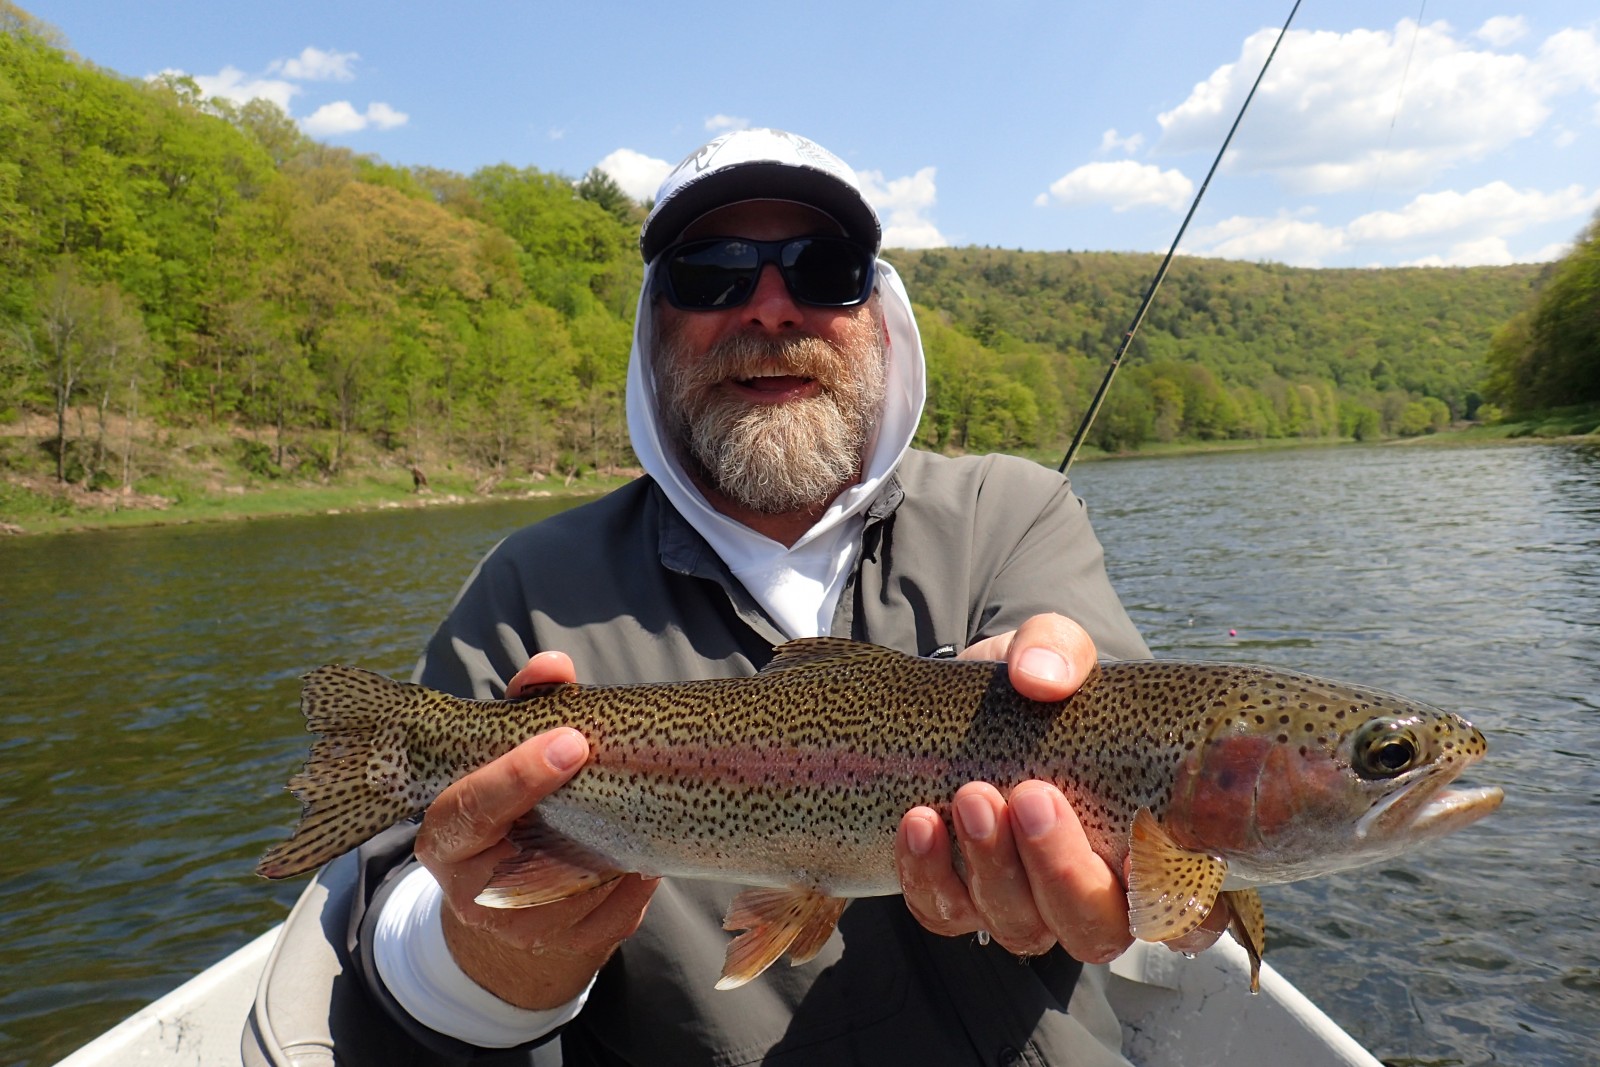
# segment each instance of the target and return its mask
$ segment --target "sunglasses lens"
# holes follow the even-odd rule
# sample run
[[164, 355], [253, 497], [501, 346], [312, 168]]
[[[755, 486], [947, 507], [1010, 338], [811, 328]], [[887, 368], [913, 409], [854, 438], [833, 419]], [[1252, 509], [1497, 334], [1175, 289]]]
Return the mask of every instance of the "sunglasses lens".
[[668, 258], [666, 266], [671, 298], [677, 306], [690, 309], [707, 309], [738, 306], [748, 299], [758, 277], [761, 251], [752, 244], [738, 240], [718, 239], [690, 243], [677, 247]]
[[846, 306], [863, 302], [870, 286], [872, 259], [864, 249], [850, 241], [831, 239], [802, 239], [789, 242], [782, 249], [781, 268], [792, 295], [801, 302], [822, 306]]
[[798, 238], [786, 241], [762, 242], [732, 238], [715, 238], [684, 243], [668, 250], [665, 261], [666, 292], [673, 305], [686, 310], [709, 310], [741, 306], [750, 298], [766, 262], [775, 260], [792, 297], [800, 303], [823, 307], [854, 306], [867, 300], [873, 280], [874, 261], [871, 252], [852, 242], [836, 238]]

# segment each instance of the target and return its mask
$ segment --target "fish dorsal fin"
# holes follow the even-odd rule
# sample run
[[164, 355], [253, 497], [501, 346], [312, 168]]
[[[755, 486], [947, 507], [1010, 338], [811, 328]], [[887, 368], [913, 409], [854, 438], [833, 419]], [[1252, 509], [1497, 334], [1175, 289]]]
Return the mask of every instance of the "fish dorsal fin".
[[834, 637], [808, 637], [791, 640], [775, 647], [772, 660], [758, 673], [765, 674], [826, 664], [840, 665], [851, 662], [867, 662], [903, 658], [905, 654], [878, 645]]
[[1227, 864], [1220, 858], [1182, 848], [1174, 841], [1149, 810], [1141, 807], [1134, 818], [1131, 836], [1128, 887], [1130, 932], [1142, 941], [1165, 942], [1196, 929], [1211, 912], [1227, 874]]
[[514, 825], [507, 838], [518, 851], [497, 864], [486, 887], [478, 895], [475, 902], [486, 907], [505, 908], [522, 908], [555, 902], [615, 880], [624, 873], [610, 859], [554, 831], [534, 811]]
[[791, 956], [791, 965], [799, 965], [815, 957], [831, 935], [847, 902], [845, 898], [828, 896], [811, 887], [792, 887], [787, 889], [755, 888], [744, 890], [731, 903], [723, 923], [725, 930], [742, 932], [728, 944], [722, 976], [715, 987], [724, 990], [742, 986], [759, 975], [787, 950]]
[[1228, 929], [1232, 935], [1245, 949], [1250, 960], [1251, 970], [1251, 993], [1258, 993], [1261, 958], [1266, 945], [1264, 908], [1257, 890], [1253, 889], [1226, 891], [1221, 894], [1230, 909], [1231, 917]]

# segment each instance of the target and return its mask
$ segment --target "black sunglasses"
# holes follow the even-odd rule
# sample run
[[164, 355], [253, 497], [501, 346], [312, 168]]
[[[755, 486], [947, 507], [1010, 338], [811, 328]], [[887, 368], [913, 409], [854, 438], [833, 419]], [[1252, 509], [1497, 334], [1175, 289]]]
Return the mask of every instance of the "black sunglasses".
[[849, 307], [863, 304], [871, 295], [875, 278], [875, 258], [867, 247], [839, 237], [802, 237], [773, 242], [732, 237], [718, 237], [685, 241], [665, 249], [656, 274], [661, 290], [673, 306], [690, 312], [738, 307], [749, 300], [766, 263], [776, 263], [792, 298], [802, 304], [820, 307]]

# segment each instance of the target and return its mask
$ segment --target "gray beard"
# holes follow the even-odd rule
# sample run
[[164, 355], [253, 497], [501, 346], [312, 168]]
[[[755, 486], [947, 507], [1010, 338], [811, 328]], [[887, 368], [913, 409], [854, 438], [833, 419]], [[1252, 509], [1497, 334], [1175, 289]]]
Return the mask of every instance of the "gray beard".
[[[885, 353], [877, 316], [865, 316], [861, 340], [848, 353], [819, 338], [807, 337], [776, 341], [750, 335], [733, 336], [698, 358], [684, 351], [675, 337], [661, 336], [656, 362], [658, 406], [664, 434], [691, 475], [739, 506], [764, 515], [796, 513], [824, 505], [858, 479], [886, 394]], [[818, 395], [771, 405], [750, 403], [724, 394], [716, 385], [729, 378], [749, 377], [762, 369], [813, 378], [822, 386]]]

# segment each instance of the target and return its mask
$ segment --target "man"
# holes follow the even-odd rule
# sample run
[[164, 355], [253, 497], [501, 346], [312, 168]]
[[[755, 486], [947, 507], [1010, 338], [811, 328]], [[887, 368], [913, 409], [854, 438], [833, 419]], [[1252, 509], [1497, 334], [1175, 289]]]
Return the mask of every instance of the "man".
[[[778, 131], [746, 130], [720, 137], [690, 156], [664, 182], [640, 238], [646, 265], [628, 381], [629, 430], [647, 478], [507, 538], [474, 572], [418, 668], [422, 684], [483, 698], [560, 680], [606, 683], [749, 675], [787, 638], [833, 633], [927, 654], [947, 645], [965, 656], [1006, 660], [1016, 688], [1041, 701], [1074, 691], [1100, 653], [1123, 658], [1149, 654], [1107, 583], [1099, 546], [1064, 478], [1003, 456], [950, 460], [909, 449], [924, 401], [924, 363], [909, 301], [893, 269], [877, 259], [880, 226], [848, 166], [808, 140]], [[1066, 798], [1046, 782], [1023, 783], [1007, 797], [983, 782], [964, 786], [951, 805], [955, 842], [933, 809], [907, 812], [895, 845], [905, 896], [853, 901], [825, 949], [808, 965], [774, 968], [738, 991], [713, 989], [727, 938], [720, 919], [737, 886], [630, 876], [555, 904], [501, 912], [473, 903], [494, 865], [512, 851], [506, 830], [583, 765], [588, 746], [575, 729], [544, 733], [455, 784], [431, 806], [414, 840], [416, 864], [392, 870], [358, 917], [364, 982], [401, 1024], [426, 1044], [452, 1054], [523, 1045], [557, 1031], [567, 1063], [968, 1063], [1029, 1056], [1036, 1062], [1119, 1063], [1117, 1025], [1079, 961], [1106, 962], [1129, 945], [1121, 877], [1090, 850]]]

